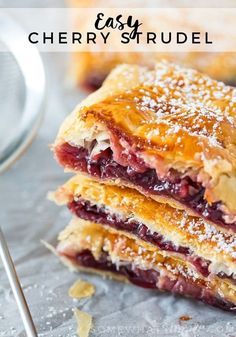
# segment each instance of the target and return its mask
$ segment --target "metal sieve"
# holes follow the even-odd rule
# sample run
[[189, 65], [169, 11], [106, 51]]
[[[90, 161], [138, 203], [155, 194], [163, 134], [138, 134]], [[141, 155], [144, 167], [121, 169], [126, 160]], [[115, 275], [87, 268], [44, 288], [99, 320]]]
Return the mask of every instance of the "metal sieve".
[[45, 92], [45, 74], [41, 58], [36, 48], [30, 44], [28, 48], [22, 48], [22, 43], [25, 38], [25, 33], [16, 23], [5, 14], [1, 12], [0, 17], [0, 50], [4, 50], [0, 55], [0, 172], [7, 168], [22, 152], [30, 142], [35, 134], [42, 116], [42, 108]]
[[[25, 48], [22, 43], [25, 38], [25, 33], [15, 22], [6, 15], [2, 13], [0, 15], [0, 111], [0, 172], [9, 167], [22, 152], [30, 142], [36, 133], [42, 114], [42, 108], [45, 91], [45, 75], [43, 65], [37, 49], [32, 46]], [[37, 333], [26, 301], [15, 269], [14, 264], [10, 255], [5, 238], [0, 226], [0, 256], [7, 275], [28, 337], [37, 337]]]

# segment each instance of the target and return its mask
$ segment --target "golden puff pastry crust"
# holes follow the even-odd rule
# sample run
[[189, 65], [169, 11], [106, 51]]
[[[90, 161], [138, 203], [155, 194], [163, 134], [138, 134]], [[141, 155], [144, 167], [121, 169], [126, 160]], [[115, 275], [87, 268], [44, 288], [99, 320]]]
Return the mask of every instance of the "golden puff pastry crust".
[[[146, 174], [146, 170], [155, 170], [159, 183], [163, 181], [171, 182], [181, 180], [183, 183], [176, 197], [176, 187], [172, 187], [172, 193], [160, 191], [153, 186], [145, 189], [133, 178], [121, 176], [117, 173], [110, 177], [106, 171], [102, 178], [111, 178], [117, 177], [151, 197], [168, 199], [172, 204], [187, 209], [194, 214], [206, 216], [208, 220], [233, 225], [227, 227], [236, 231], [236, 137], [235, 129], [236, 89], [225, 85], [191, 69], [185, 69], [175, 65], [161, 62], [156, 64], [155, 70], [150, 71], [146, 68], [133, 65], [122, 65], [113, 70], [99, 90], [91, 95], [80, 104], [65, 121], [61, 127], [54, 146], [55, 153], [58, 159], [67, 169], [75, 171], [84, 171], [74, 159], [74, 163], [72, 152], [81, 147], [87, 150], [90, 157], [94, 162], [104, 150], [111, 149], [113, 161], [123, 167], [130, 167], [136, 172]], [[201, 212], [196, 205], [190, 205], [189, 198], [197, 192], [201, 194], [203, 206]], [[208, 208], [213, 205], [221, 213], [221, 220], [214, 219], [214, 208], [207, 216]], [[71, 146], [72, 150], [63, 148], [67, 143]], [[65, 159], [70, 151], [72, 159]], [[100, 174], [88, 172], [96, 177]], [[185, 187], [190, 182], [191, 187]]]
[[[71, 223], [59, 236], [58, 254], [66, 261], [75, 268], [80, 266], [88, 268], [91, 272], [91, 268], [125, 275], [132, 282], [142, 286], [142, 282], [147, 286], [158, 288], [162, 290], [169, 290], [198, 298], [207, 301], [207, 298], [211, 298], [210, 303], [214, 305], [212, 298], [219, 299], [225, 303], [230, 302], [230, 310], [234, 310], [236, 298], [236, 289], [234, 283], [223, 279], [217, 276], [207, 279], [195, 272], [187, 262], [170, 255], [166, 254], [150, 245], [139, 240], [135, 240], [111, 228], [106, 228], [94, 223], [78, 219], [73, 219]], [[178, 289], [177, 285], [178, 281], [182, 286]]]
[[[96, 216], [92, 212], [94, 222], [96, 218], [100, 224], [104, 220], [103, 224], [112, 226], [112, 223], [107, 222], [107, 217], [102, 218], [100, 214], [107, 214], [114, 219], [118, 219], [118, 222], [122, 221], [126, 224], [130, 221], [145, 225], [150, 232], [149, 236], [154, 233], [162, 236], [163, 241], [171, 242], [175, 247], [188, 248], [188, 252], [186, 249], [176, 249], [175, 253], [184, 253], [186, 258], [190, 253], [207, 261], [209, 272], [214, 274], [221, 273], [231, 276], [236, 274], [236, 234], [223, 232], [212, 224], [208, 223], [200, 218], [188, 215], [186, 211], [173, 208], [168, 204], [158, 202], [141, 194], [137, 191], [123, 186], [114, 185], [110, 184], [106, 181], [102, 183], [82, 175], [76, 175], [54, 193], [51, 193], [50, 198], [60, 205], [64, 204], [69, 205], [73, 213], [80, 217], [88, 217], [91, 211], [97, 212]], [[133, 237], [139, 235], [139, 231], [133, 230], [128, 225], [123, 225], [123, 230], [126, 231], [126, 235]], [[92, 209], [95, 204], [96, 209]]]

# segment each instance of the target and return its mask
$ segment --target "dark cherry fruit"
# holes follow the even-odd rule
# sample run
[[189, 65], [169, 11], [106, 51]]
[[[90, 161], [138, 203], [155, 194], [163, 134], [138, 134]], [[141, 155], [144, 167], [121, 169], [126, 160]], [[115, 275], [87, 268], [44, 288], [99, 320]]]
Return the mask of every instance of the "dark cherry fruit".
[[219, 297], [213, 293], [205, 286], [200, 283], [192, 282], [179, 275], [175, 279], [171, 278], [167, 275], [161, 275], [158, 271], [153, 269], [143, 270], [129, 264], [123, 265], [118, 268], [110, 262], [105, 251], [97, 261], [89, 250], [85, 250], [78, 253], [75, 257], [68, 256], [65, 254], [59, 253], [66, 257], [79, 266], [105, 271], [114, 272], [112, 273], [123, 275], [132, 283], [143, 288], [156, 289], [167, 291], [171, 292], [175, 294], [180, 294], [186, 296], [190, 296], [212, 306], [218, 307], [224, 310], [231, 311], [235, 310], [235, 306], [234, 304]]
[[154, 169], [147, 168], [145, 172], [136, 172], [131, 166], [123, 166], [114, 161], [112, 150], [109, 148], [97, 156], [96, 159], [91, 159], [87, 149], [80, 147], [76, 147], [66, 143], [56, 147], [56, 155], [60, 163], [64, 166], [71, 169], [88, 173], [92, 176], [104, 179], [120, 178], [137, 186], [144, 190], [153, 194], [162, 195], [172, 198], [188, 207], [205, 219], [213, 222], [223, 227], [236, 231], [236, 223], [227, 224], [224, 219], [224, 213], [219, 209], [220, 202], [209, 205], [204, 198], [204, 194], [205, 190], [201, 184], [192, 181], [190, 177], [181, 178], [179, 174], [175, 171], [169, 172], [168, 180], [163, 180], [159, 179]]
[[139, 238], [143, 240], [151, 243], [155, 245], [162, 250], [175, 252], [176, 253], [183, 254], [187, 260], [195, 266], [196, 270], [206, 277], [209, 275], [209, 262], [194, 255], [192, 251], [189, 248], [181, 246], [176, 246], [170, 241], [165, 241], [162, 235], [156, 232], [152, 233], [144, 224], [136, 222], [137, 221], [126, 219], [127, 220], [122, 220], [114, 214], [107, 213], [103, 208], [100, 208], [95, 205], [92, 205], [87, 201], [81, 199], [73, 201], [68, 204], [69, 209], [80, 218], [93, 222], [101, 224], [108, 225], [118, 230], [126, 231], [135, 235]]

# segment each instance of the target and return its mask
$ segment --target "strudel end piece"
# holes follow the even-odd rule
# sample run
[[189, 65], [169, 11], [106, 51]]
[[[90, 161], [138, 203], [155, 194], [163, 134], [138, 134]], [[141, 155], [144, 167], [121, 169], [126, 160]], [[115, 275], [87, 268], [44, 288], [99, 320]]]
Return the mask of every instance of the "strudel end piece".
[[107, 182], [102, 184], [96, 181], [80, 175], [77, 175], [70, 180], [51, 195], [51, 198], [59, 204], [66, 204], [73, 214], [80, 218], [97, 223], [106, 227], [110, 227], [120, 231], [124, 232], [126, 236], [146, 242], [171, 255], [177, 256], [186, 261], [202, 276], [211, 278], [212, 276], [217, 275], [221, 278], [230, 280], [236, 283], [236, 235], [231, 233], [226, 234], [219, 231], [214, 226], [199, 218], [190, 216], [184, 211], [173, 208], [167, 204], [160, 203], [144, 196], [137, 191], [126, 187], [122, 187], [108, 184]]
[[236, 89], [225, 85], [191, 69], [184, 69], [175, 65], [161, 62], [157, 64], [155, 70], [151, 71], [143, 67], [127, 65], [118, 66], [109, 76], [102, 87], [79, 105], [63, 124], [54, 145], [55, 154], [58, 160], [67, 170], [85, 173], [98, 179], [111, 181], [134, 188], [160, 202], [168, 203], [175, 207], [184, 209], [193, 214], [201, 217], [227, 230], [236, 231], [236, 118]]
[[57, 251], [62, 260], [73, 269], [83, 270], [102, 274], [129, 281], [141, 287], [170, 291], [174, 293], [192, 297], [200, 300], [208, 304], [232, 311], [236, 309], [236, 286], [231, 280], [223, 279], [216, 275], [210, 278], [204, 277], [193, 269], [191, 265], [180, 257], [157, 249], [152, 245], [141, 240], [137, 240], [109, 227], [106, 228], [95, 223], [78, 219], [74, 219], [70, 225], [59, 236], [59, 243]]
[[124, 53], [101, 52], [97, 53], [89, 52], [84, 52], [82, 53], [75, 53], [72, 55], [70, 69], [70, 76], [77, 85], [87, 92], [91, 92], [101, 87], [108, 74], [118, 65], [123, 63], [132, 64], [138, 64], [141, 66], [145, 66], [151, 69], [154, 67], [156, 62], [163, 60], [167, 60], [170, 62], [175, 62], [187, 67], [191, 67], [207, 74], [213, 78], [235, 86], [236, 68], [236, 60], [235, 53], [231, 53], [227, 52], [223, 53], [204, 52], [174, 53], [169, 52], [165, 53], [130, 52]]

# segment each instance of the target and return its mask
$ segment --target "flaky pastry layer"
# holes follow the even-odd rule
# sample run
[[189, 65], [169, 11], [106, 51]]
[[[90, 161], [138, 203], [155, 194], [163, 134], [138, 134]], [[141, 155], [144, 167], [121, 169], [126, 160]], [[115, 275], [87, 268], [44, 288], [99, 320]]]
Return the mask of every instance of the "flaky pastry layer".
[[204, 278], [193, 270], [190, 265], [184, 261], [175, 257], [164, 254], [151, 245], [139, 240], [135, 240], [111, 228], [105, 228], [97, 224], [89, 222], [83, 220], [73, 219], [72, 223], [59, 235], [59, 244], [57, 250], [59, 255], [72, 261], [75, 265], [80, 252], [91, 252], [95, 260], [100, 261], [104, 253], [114, 267], [115, 264], [117, 270], [123, 266], [132, 265], [134, 269], [137, 268], [144, 271], [150, 270], [157, 271], [161, 275], [168, 276], [171, 280], [180, 278], [183, 279], [185, 283], [205, 289], [215, 296], [235, 304], [236, 298], [236, 285], [230, 281], [222, 279], [216, 276], [209, 279]]
[[157, 202], [150, 198], [146, 197], [135, 190], [125, 187], [110, 184], [106, 182], [101, 183], [93, 179], [88, 178], [82, 175], [76, 175], [49, 197], [59, 204], [69, 204], [80, 200], [89, 201], [90, 205], [95, 205], [103, 211], [111, 215], [115, 215], [119, 219], [123, 219], [126, 221], [135, 221], [146, 226], [153, 233], [157, 233], [162, 235], [165, 241], [171, 241], [175, 247], [179, 246], [188, 248], [196, 255], [210, 262], [209, 270], [213, 273], [224, 273], [229, 276], [236, 275], [236, 235], [231, 233], [224, 233], [214, 226], [199, 218], [190, 216], [184, 211], [173, 208], [167, 204]]
[[[155, 70], [151, 71], [141, 67], [128, 65], [119, 66], [112, 72], [99, 90], [84, 100], [64, 122], [57, 137], [54, 147], [56, 155], [62, 144], [70, 144], [88, 149], [93, 147], [92, 156], [96, 159], [96, 155], [108, 148], [112, 150], [114, 158], [119, 164], [126, 166], [130, 164], [134, 170], [141, 170], [145, 167], [156, 170], [157, 176], [161, 179], [166, 179], [173, 170], [183, 177], [189, 177], [204, 188], [204, 199], [210, 204], [220, 202], [219, 208], [224, 212], [225, 221], [231, 223], [236, 221], [236, 135], [235, 130], [236, 90], [195, 71], [181, 68], [175, 65], [166, 63], [157, 63]], [[64, 164], [66, 168], [76, 171], [76, 167]], [[136, 163], [130, 159], [134, 155]]]

